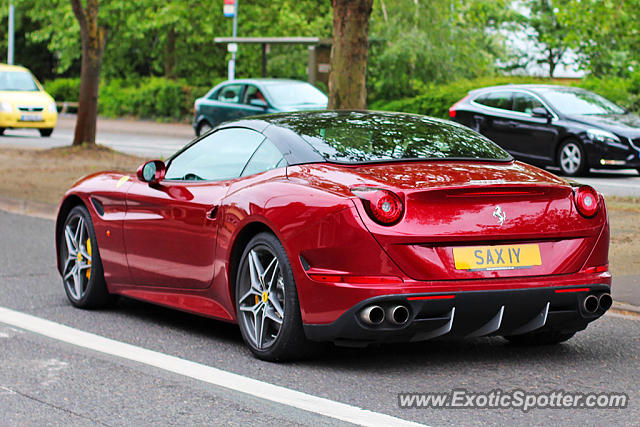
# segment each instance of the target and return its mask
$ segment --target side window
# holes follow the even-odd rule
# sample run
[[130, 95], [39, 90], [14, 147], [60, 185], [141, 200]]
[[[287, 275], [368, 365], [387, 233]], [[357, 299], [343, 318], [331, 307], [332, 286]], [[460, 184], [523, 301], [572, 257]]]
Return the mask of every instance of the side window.
[[252, 99], [256, 99], [261, 100], [266, 102], [266, 101], [262, 93], [257, 87], [252, 85], [248, 85], [246, 90], [245, 93], [243, 103], [246, 104], [250, 104]]
[[165, 180], [203, 180], [214, 181], [238, 178], [248, 161], [261, 143], [265, 139], [263, 135], [255, 131], [242, 128], [231, 128], [217, 131], [202, 139], [171, 160], [165, 176]]
[[216, 99], [219, 101], [229, 103], [237, 103], [240, 101], [240, 97], [242, 93], [243, 85], [241, 84], [232, 84], [223, 87], [219, 90]]
[[543, 104], [536, 98], [528, 94], [524, 93], [514, 93], [514, 111], [522, 112], [531, 115], [534, 108], [539, 107], [545, 108]]
[[270, 140], [265, 140], [252, 156], [241, 175], [246, 176], [262, 172], [281, 167], [286, 165], [286, 161], [281, 153], [275, 145]]
[[512, 92], [501, 91], [499, 92], [495, 92], [482, 95], [474, 100], [475, 102], [486, 106], [507, 110], [512, 110]]

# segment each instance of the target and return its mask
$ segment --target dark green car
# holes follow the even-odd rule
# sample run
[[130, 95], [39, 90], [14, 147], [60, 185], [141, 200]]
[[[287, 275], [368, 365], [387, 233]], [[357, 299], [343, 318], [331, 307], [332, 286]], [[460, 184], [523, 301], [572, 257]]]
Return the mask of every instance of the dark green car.
[[194, 120], [193, 125], [196, 135], [201, 135], [223, 122], [240, 118], [245, 116], [292, 111], [326, 109], [328, 100], [326, 95], [309, 83], [295, 80], [279, 79], [240, 79], [226, 81], [214, 87], [203, 97], [196, 99], [194, 107]]

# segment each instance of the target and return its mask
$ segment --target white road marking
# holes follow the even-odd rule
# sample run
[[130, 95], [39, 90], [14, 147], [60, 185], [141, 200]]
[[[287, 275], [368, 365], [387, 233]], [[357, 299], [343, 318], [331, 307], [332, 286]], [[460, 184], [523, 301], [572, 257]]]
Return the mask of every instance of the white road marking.
[[267, 400], [347, 422], [365, 426], [419, 426], [423, 425], [384, 414], [379, 413], [279, 386], [176, 357], [100, 336], [37, 317], [2, 307], [0, 307], [0, 322], [48, 337], [63, 342], [102, 353], [141, 363], [198, 380]]

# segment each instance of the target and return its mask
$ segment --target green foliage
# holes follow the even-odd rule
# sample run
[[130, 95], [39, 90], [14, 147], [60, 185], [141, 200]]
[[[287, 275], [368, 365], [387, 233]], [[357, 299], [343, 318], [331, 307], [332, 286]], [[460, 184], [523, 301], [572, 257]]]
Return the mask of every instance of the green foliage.
[[78, 98], [80, 83], [80, 78], [60, 78], [53, 80], [44, 82], [44, 88], [56, 101], [65, 102], [76, 102]]
[[496, 28], [504, 18], [506, 0], [471, 0], [464, 2], [449, 0], [430, 2], [410, 0], [376, 0], [371, 19], [371, 37], [373, 42], [370, 48], [368, 78], [369, 102], [379, 99], [400, 98], [419, 94], [425, 86], [434, 83], [443, 83], [462, 78], [473, 78], [494, 73], [494, 62], [504, 51], [499, 33], [488, 31]]
[[[128, 116], [151, 119], [180, 121], [191, 117], [195, 99], [204, 95], [210, 88], [219, 83], [222, 79], [213, 80], [212, 86], [196, 86], [190, 85], [184, 80], [178, 80], [155, 77], [146, 78], [116, 79], [102, 82], [100, 86], [99, 99], [99, 114], [106, 117], [115, 117]], [[51, 81], [45, 82], [45, 89], [58, 101], [76, 102], [78, 98], [80, 78], [62, 78]]]
[[211, 88], [190, 86], [185, 81], [154, 77], [150, 77], [132, 81], [114, 79], [101, 85], [99, 97], [99, 114], [108, 117], [133, 116], [135, 117], [179, 121], [192, 116], [193, 104], [196, 98], [204, 95]]

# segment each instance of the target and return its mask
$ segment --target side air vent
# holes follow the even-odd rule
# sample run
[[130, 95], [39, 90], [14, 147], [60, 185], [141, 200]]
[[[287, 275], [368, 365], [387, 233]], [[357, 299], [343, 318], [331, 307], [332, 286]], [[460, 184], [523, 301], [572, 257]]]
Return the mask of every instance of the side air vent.
[[98, 200], [92, 197], [90, 199], [92, 204], [96, 211], [100, 216], [103, 216], [104, 214], [105, 213], [103, 204]]

